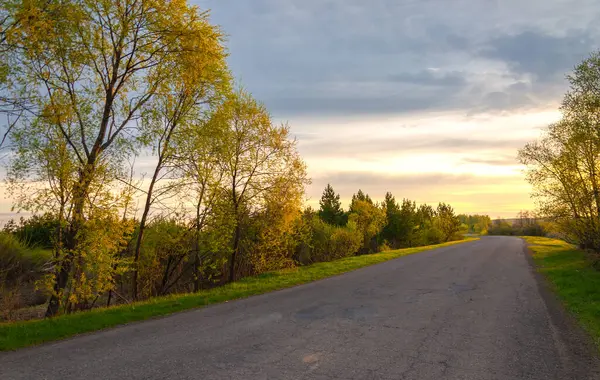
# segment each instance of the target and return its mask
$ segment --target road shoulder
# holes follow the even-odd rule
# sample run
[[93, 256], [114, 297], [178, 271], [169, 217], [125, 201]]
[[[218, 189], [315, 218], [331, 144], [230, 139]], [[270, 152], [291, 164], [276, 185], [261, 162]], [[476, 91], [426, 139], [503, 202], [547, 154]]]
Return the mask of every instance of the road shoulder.
[[[553, 239], [534, 237], [523, 237], [523, 252], [530, 266], [532, 274], [535, 278], [540, 295], [544, 302], [548, 312], [550, 324], [564, 367], [573, 379], [595, 379], [600, 378], [600, 338], [595, 329], [594, 323], [600, 324], [600, 315], [596, 315], [597, 321], [592, 321], [592, 326], [589, 325], [590, 321], [584, 321], [580, 316], [580, 311], [574, 304], [569, 302], [574, 297], [573, 290], [577, 293], [578, 287], [568, 286], [558, 278], [564, 276], [567, 270], [576, 278], [585, 264], [579, 261], [581, 257], [574, 258], [580, 265], [562, 269], [560, 274], [555, 271], [557, 257], [567, 251], [578, 251], [566, 243]], [[600, 272], [596, 273], [586, 273], [583, 281], [594, 281], [596, 274], [600, 279]], [[590, 303], [586, 309], [594, 308], [595, 299], [589, 299]], [[579, 293], [576, 297], [584, 297], [585, 295]]]

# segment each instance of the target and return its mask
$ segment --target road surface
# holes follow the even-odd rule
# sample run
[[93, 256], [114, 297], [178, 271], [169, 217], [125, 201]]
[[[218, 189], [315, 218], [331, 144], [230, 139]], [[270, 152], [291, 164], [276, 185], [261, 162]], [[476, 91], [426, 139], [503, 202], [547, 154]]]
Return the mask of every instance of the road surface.
[[566, 315], [532, 270], [520, 239], [508, 237], [486, 237], [481, 240], [412, 255], [302, 286], [73, 338], [68, 340], [0, 355], [0, 379], [353, 379], [545, 379], [600, 379], [597, 361], [588, 340]]

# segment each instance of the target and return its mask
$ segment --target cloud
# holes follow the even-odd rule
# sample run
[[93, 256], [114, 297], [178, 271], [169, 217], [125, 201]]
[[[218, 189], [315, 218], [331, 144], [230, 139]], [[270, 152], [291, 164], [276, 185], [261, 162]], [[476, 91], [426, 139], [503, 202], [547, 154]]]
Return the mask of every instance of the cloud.
[[502, 35], [490, 39], [480, 52], [485, 57], [506, 62], [512, 71], [518, 74], [531, 74], [537, 81], [558, 81], [579, 62], [587, 56], [597, 46], [589, 32], [578, 30], [568, 30], [565, 35], [557, 36], [534, 30], [527, 30], [516, 34]]
[[449, 13], [446, 0], [396, 2], [389, 0], [332, 0], [327, 2], [312, 0], [240, 0], [234, 4], [212, 0], [198, 0], [201, 6], [213, 9], [213, 20], [221, 25], [229, 37], [230, 65], [242, 83], [276, 115], [289, 118], [298, 115], [330, 115], [398, 114], [417, 111], [462, 110], [466, 113], [515, 110], [556, 102], [565, 88], [564, 74], [597, 46], [600, 30], [594, 21], [600, 14], [600, 4], [592, 0], [580, 0], [573, 4], [541, 0], [489, 2], [455, 0]]
[[483, 157], [463, 158], [462, 161], [468, 164], [479, 164], [493, 166], [513, 166], [519, 164], [516, 153], [513, 155], [501, 155], [497, 157], [491, 158]]
[[[309, 195], [317, 199], [327, 181], [343, 190], [342, 197], [349, 197], [359, 187], [382, 196], [388, 190], [400, 189], [398, 196], [407, 196], [424, 201], [454, 200], [465, 209], [477, 211], [517, 210], [529, 201], [512, 154], [526, 142], [539, 134], [538, 127], [553, 121], [556, 116], [542, 117], [544, 112], [555, 109], [567, 87], [565, 75], [578, 62], [598, 46], [600, 39], [600, 3], [596, 0], [555, 1], [533, 0], [472, 1], [468, 0], [405, 0], [239, 0], [234, 3], [216, 0], [196, 0], [202, 8], [212, 8], [212, 21], [221, 25], [229, 37], [230, 67], [243, 86], [266, 105], [276, 119], [290, 121], [313, 180]], [[408, 174], [416, 171], [441, 172], [421, 175]], [[470, 171], [479, 175], [456, 174]], [[389, 175], [370, 173], [369, 169]]]
[[526, 30], [515, 34], [505, 34], [493, 37], [486, 41], [478, 51], [479, 56], [506, 64], [508, 71], [503, 75], [509, 83], [491, 91], [484, 86], [478, 89], [481, 97], [479, 103], [472, 108], [470, 112], [507, 111], [516, 111], [529, 107], [534, 107], [559, 102], [567, 88], [566, 76], [573, 68], [577, 64], [587, 57], [593, 51], [598, 48], [592, 30], [568, 30], [562, 35], [555, 35], [537, 30]]
[[436, 70], [429, 69], [414, 73], [403, 72], [403, 73], [389, 75], [383, 79], [387, 82], [407, 83], [428, 86], [437, 86], [460, 87], [466, 86], [467, 80], [464, 73], [456, 72], [443, 73], [439, 75], [436, 75]]
[[[518, 81], [503, 88], [502, 90], [489, 92], [483, 95], [478, 105], [471, 110], [471, 113], [475, 112], [496, 111], [511, 110], [515, 111], [521, 108], [534, 107], [537, 105], [536, 96], [533, 92], [530, 84], [522, 81]], [[554, 92], [552, 95], [556, 95]]]
[[275, 115], [302, 116], [318, 114], [322, 116], [330, 116], [376, 114], [398, 114], [406, 112], [449, 109], [451, 104], [447, 96], [451, 91], [432, 92], [430, 96], [422, 90], [420, 94], [416, 92], [411, 96], [407, 94], [393, 95], [362, 94], [358, 93], [338, 93], [326, 96], [316, 89], [299, 91], [291, 95], [268, 98], [264, 101]]
[[451, 137], [439, 138], [423, 136], [415, 137], [398, 136], [394, 137], [360, 138], [351, 137], [347, 139], [336, 137], [328, 139], [301, 141], [300, 150], [303, 154], [313, 157], [324, 156], [343, 156], [347, 157], [362, 156], [366, 157], [376, 155], [403, 154], [426, 153], [480, 153], [484, 151], [493, 151], [504, 152], [508, 150], [515, 151], [525, 145], [530, 139], [525, 137], [508, 139], [489, 139], [462, 137]]

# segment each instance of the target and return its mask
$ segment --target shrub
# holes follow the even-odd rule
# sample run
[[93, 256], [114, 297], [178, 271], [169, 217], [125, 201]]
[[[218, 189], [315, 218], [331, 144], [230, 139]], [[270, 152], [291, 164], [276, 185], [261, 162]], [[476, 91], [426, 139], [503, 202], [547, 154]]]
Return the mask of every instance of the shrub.
[[48, 249], [52, 248], [58, 225], [58, 220], [51, 214], [47, 213], [42, 215], [34, 215], [27, 219], [22, 217], [20, 219], [18, 223], [13, 219], [9, 220], [3, 228], [4, 232], [10, 233], [26, 244], [31, 247], [38, 247]]
[[37, 279], [44, 270], [44, 266], [50, 261], [51, 255], [50, 251], [38, 248], [28, 248], [14, 236], [4, 232], [0, 232], [0, 279], [4, 284], [11, 285], [31, 281]]
[[[176, 281], [189, 264], [188, 262], [193, 249], [193, 237], [188, 227], [175, 220], [164, 218], [159, 218], [147, 226], [141, 252], [139, 267], [140, 294], [138, 296], [142, 298], [165, 294], [174, 286]], [[136, 235], [131, 239], [135, 242]]]
[[334, 260], [340, 258], [354, 255], [360, 248], [362, 244], [362, 238], [360, 232], [350, 226], [348, 227], [333, 227], [333, 231], [331, 237], [331, 251], [329, 255], [329, 260]]
[[35, 291], [33, 283], [41, 278], [51, 258], [51, 252], [38, 248], [29, 248], [18, 240], [15, 236], [5, 232], [0, 232], [0, 319], [7, 319], [11, 318], [13, 311], [22, 307], [45, 302], [45, 295]]
[[329, 261], [356, 254], [362, 246], [363, 238], [361, 232], [357, 230], [353, 222], [349, 222], [347, 226], [343, 227], [335, 226], [323, 222], [317, 215], [310, 213], [303, 214], [303, 221], [308, 227], [307, 237], [303, 243], [297, 246], [295, 258], [300, 264], [304, 265], [317, 262]]

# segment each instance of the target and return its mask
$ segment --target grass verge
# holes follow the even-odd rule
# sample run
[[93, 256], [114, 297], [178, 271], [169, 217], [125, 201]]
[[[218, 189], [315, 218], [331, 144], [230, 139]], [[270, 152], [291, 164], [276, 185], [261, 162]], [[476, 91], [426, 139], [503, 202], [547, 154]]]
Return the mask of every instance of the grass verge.
[[26, 321], [0, 324], [0, 351], [11, 350], [50, 341], [66, 338], [77, 334], [99, 330], [130, 322], [143, 320], [176, 312], [231, 300], [243, 298], [314, 281], [400, 257], [436, 248], [452, 245], [477, 239], [473, 238], [435, 245], [389, 251], [375, 254], [350, 257], [330, 262], [324, 262], [292, 269], [270, 272], [253, 277], [248, 277], [224, 286], [196, 293], [180, 294], [154, 298], [141, 302], [61, 316], [50, 319]]
[[592, 267], [592, 262], [587, 253], [578, 249], [572, 245], [560, 240], [540, 237], [524, 237], [533, 253], [533, 258], [539, 271], [548, 279], [552, 287], [567, 308], [579, 321], [592, 337], [596, 345], [600, 350], [600, 272]]

